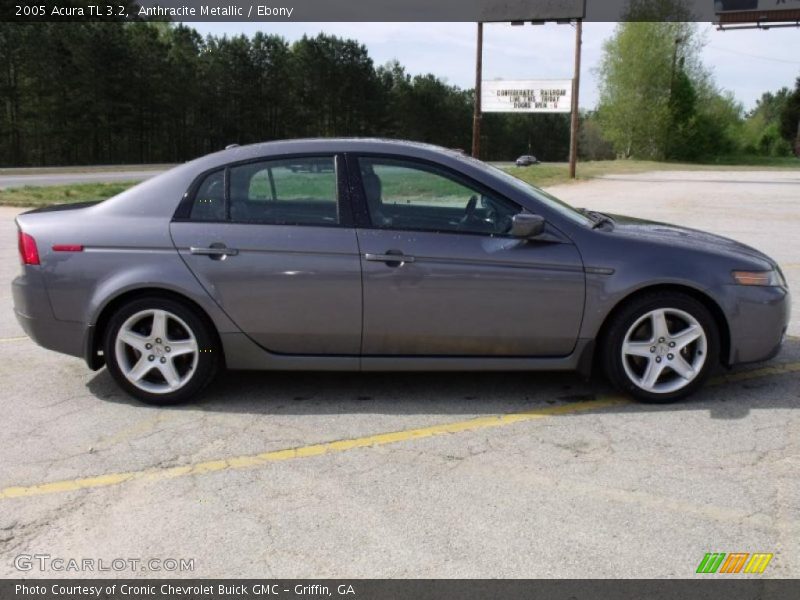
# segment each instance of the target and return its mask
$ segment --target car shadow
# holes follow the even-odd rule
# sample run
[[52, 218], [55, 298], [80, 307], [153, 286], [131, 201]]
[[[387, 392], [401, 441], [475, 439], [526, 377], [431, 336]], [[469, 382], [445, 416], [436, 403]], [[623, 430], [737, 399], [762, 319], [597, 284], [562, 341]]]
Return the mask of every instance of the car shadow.
[[[237, 413], [257, 415], [327, 415], [341, 414], [432, 415], [471, 416], [510, 413], [619, 396], [602, 377], [596, 376], [587, 381], [575, 373], [479, 372], [452, 373], [262, 372], [229, 371], [221, 374], [196, 402], [159, 408], [159, 410]], [[800, 408], [800, 369], [800, 338], [789, 338], [777, 358], [771, 361], [727, 370], [720, 368], [705, 387], [686, 400], [664, 405], [628, 403], [597, 409], [606, 412], [643, 412], [707, 410], [712, 418], [735, 419], [746, 417], [752, 409]], [[120, 390], [106, 370], [102, 368], [86, 385], [94, 396], [104, 401], [151, 409]]]

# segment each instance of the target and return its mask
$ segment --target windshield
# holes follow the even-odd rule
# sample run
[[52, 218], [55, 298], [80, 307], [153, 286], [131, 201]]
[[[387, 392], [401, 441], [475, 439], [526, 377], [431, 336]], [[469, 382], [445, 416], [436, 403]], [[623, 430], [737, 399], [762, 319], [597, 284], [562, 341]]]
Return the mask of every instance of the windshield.
[[568, 204], [539, 188], [529, 184], [522, 180], [498, 168], [491, 165], [467, 156], [462, 156], [461, 158], [482, 169], [488, 171], [493, 175], [499, 177], [519, 190], [523, 193], [533, 197], [572, 221], [581, 225], [588, 226], [592, 226], [594, 221]]

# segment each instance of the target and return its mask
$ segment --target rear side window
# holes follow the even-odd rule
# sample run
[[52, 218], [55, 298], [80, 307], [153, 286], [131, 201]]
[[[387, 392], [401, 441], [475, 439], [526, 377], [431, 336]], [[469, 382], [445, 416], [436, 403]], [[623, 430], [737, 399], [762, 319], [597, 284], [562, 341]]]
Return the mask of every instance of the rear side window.
[[225, 221], [225, 194], [224, 171], [220, 170], [207, 175], [198, 188], [192, 207], [190, 219], [200, 221]]
[[231, 167], [229, 173], [230, 220], [234, 222], [247, 223], [313, 225], [334, 225], [339, 223], [337, 204], [337, 184], [334, 157], [306, 157], [252, 163]]
[[197, 188], [192, 202], [189, 217], [192, 221], [309, 225], [336, 225], [340, 223], [340, 213], [337, 192], [337, 179], [334, 156], [322, 156], [259, 161], [224, 168], [206, 175]]

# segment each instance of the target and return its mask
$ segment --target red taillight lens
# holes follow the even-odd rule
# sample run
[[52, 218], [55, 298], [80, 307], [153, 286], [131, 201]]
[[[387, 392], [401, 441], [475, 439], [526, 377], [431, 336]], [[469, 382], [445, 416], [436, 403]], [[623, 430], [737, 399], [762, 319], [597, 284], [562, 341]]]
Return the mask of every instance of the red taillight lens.
[[39, 265], [40, 261], [37, 247], [34, 238], [20, 230], [18, 233], [18, 244], [20, 256], [23, 264], [28, 265]]

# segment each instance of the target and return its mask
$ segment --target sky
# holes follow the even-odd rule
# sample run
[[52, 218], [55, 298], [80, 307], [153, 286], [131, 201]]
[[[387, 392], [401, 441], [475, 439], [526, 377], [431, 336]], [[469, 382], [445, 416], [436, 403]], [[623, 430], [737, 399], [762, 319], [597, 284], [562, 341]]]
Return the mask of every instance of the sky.
[[[258, 31], [279, 34], [292, 42], [306, 34], [313, 36], [321, 32], [355, 39], [365, 44], [376, 66], [397, 58], [411, 75], [432, 73], [452, 84], [464, 88], [474, 87], [476, 28], [474, 23], [295, 23], [190, 23], [203, 34], [251, 35]], [[720, 88], [731, 91], [747, 110], [751, 109], [763, 92], [792, 86], [800, 73], [800, 28], [759, 30], [718, 31], [710, 24], [700, 24], [707, 42], [701, 58]], [[484, 79], [570, 79], [574, 75], [574, 26], [553, 24], [514, 26], [508, 24], [485, 24], [484, 29]], [[594, 108], [598, 101], [597, 70], [604, 42], [614, 31], [616, 23], [584, 23], [580, 102], [581, 108]]]

